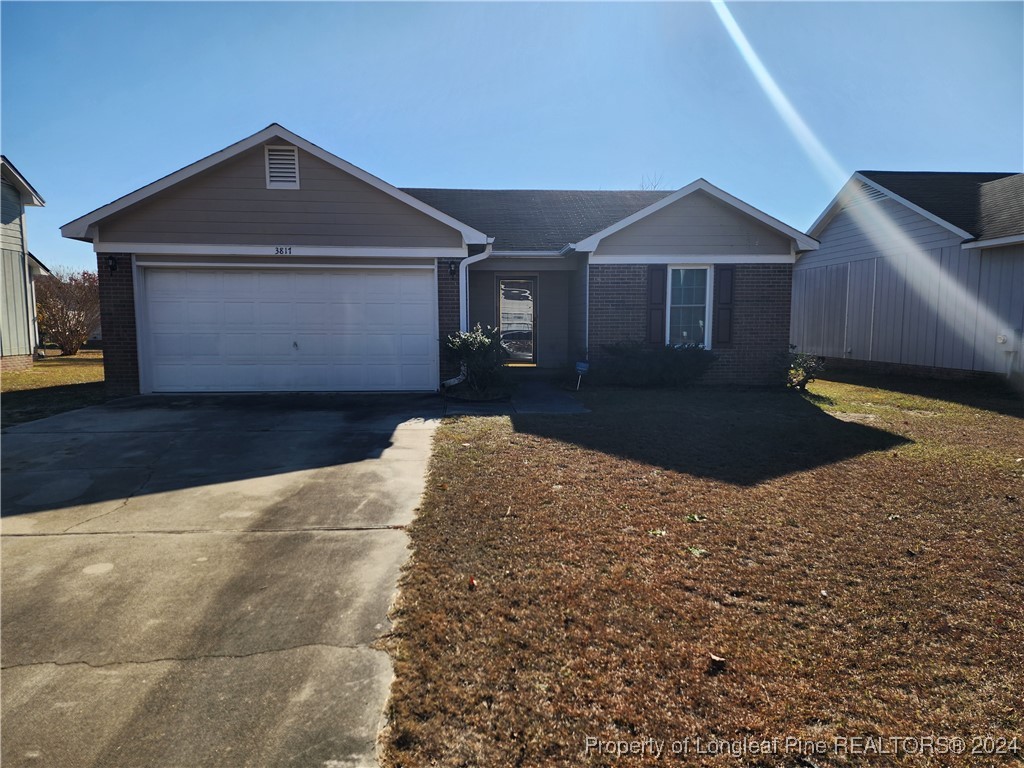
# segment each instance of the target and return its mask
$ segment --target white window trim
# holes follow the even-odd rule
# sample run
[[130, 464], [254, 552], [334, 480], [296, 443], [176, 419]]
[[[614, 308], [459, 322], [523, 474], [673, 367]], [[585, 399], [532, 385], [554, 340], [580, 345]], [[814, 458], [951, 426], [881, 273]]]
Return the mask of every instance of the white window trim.
[[705, 336], [704, 349], [712, 350], [713, 328], [714, 276], [714, 269], [712, 264], [675, 263], [668, 265], [666, 279], [665, 320], [665, 345], [671, 344], [670, 330], [671, 326], [671, 287], [672, 283], [671, 274], [672, 270], [695, 269], [703, 269], [707, 271], [705, 303]]
[[[300, 189], [299, 155], [297, 146], [289, 145], [265, 145], [265, 162], [266, 184], [266, 189]], [[275, 182], [271, 181], [270, 172], [270, 154], [272, 150], [277, 151], [288, 151], [292, 153], [294, 157], [295, 167], [295, 182]]]

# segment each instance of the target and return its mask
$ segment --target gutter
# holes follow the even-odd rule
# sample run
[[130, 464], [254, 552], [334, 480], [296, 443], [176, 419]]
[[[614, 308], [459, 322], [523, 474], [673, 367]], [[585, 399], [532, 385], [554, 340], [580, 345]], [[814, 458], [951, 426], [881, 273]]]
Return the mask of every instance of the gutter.
[[488, 237], [485, 248], [481, 253], [474, 256], [463, 259], [459, 265], [460, 291], [460, 330], [464, 332], [469, 330], [468, 325], [468, 295], [469, 291], [468, 278], [468, 267], [472, 264], [480, 262], [491, 256], [494, 237]]

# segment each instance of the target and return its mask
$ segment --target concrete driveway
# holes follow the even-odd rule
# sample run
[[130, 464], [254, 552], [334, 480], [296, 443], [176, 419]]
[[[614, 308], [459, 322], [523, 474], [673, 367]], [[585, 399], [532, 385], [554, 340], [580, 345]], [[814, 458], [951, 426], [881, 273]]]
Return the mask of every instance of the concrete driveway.
[[389, 656], [374, 643], [389, 630], [388, 612], [409, 544], [404, 528], [419, 501], [440, 400], [430, 397], [279, 396], [146, 397], [90, 408], [11, 428], [2, 437], [2, 765], [87, 767], [312, 766], [335, 768], [376, 765], [375, 743], [392, 677]]

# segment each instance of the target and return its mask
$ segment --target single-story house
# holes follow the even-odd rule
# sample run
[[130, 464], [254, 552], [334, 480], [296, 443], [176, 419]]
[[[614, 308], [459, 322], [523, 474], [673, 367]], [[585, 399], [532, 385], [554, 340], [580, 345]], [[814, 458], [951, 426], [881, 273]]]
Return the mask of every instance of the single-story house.
[[820, 244], [819, 249], [799, 255], [794, 270], [792, 341], [799, 351], [824, 356], [837, 366], [949, 376], [983, 372], [1010, 375], [1024, 371], [1024, 173], [856, 172], [808, 231]]
[[2, 307], [0, 318], [0, 371], [23, 370], [31, 366], [34, 352], [39, 345], [34, 279], [50, 273], [45, 266], [28, 251], [24, 209], [28, 206], [44, 206], [45, 201], [5, 155], [0, 157], [0, 242]]
[[677, 191], [606, 191], [398, 189], [276, 124], [63, 226], [62, 235], [92, 243], [98, 259], [107, 385], [117, 392], [286, 391], [432, 391], [455, 371], [442, 352], [448, 335], [477, 324], [496, 326], [514, 366], [563, 369], [584, 358], [600, 363], [602, 345], [623, 341], [706, 345], [719, 355], [710, 375], [719, 381], [759, 384], [780, 379], [780, 358], [788, 349], [792, 267], [798, 254], [818, 247], [815, 240], [700, 179]]

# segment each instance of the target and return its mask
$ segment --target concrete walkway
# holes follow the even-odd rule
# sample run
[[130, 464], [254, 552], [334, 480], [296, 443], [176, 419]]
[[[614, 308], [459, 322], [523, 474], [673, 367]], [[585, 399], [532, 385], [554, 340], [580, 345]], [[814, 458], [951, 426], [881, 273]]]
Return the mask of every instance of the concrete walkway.
[[83, 768], [218, 766], [375, 766], [375, 741], [392, 678], [390, 658], [374, 643], [389, 630], [388, 611], [409, 545], [404, 530], [421, 496], [433, 429], [442, 409], [439, 398], [357, 398], [291, 396], [136, 398], [13, 427], [3, 435], [2, 640], [2, 765]]
[[520, 383], [509, 401], [476, 403], [449, 399], [446, 403], [445, 415], [482, 415], [543, 414], [562, 415], [581, 414], [590, 412], [571, 393], [545, 380], [525, 380]]

